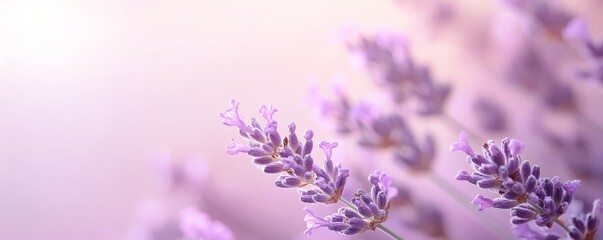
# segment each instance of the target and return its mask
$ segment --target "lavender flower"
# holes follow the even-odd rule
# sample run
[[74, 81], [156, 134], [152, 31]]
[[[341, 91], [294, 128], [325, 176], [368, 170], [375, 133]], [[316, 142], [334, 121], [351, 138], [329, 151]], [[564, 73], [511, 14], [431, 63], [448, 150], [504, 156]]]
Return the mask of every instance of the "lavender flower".
[[[341, 197], [349, 172], [339, 164], [335, 165], [332, 160], [332, 150], [337, 147], [337, 143], [321, 142], [318, 146], [323, 150], [325, 157], [323, 168], [316, 165], [311, 155], [313, 148], [313, 132], [307, 129], [303, 136], [305, 142], [301, 142], [296, 134], [296, 124], [290, 123], [288, 136], [282, 138], [277, 130], [278, 124], [272, 117], [277, 110], [271, 107], [261, 106], [260, 111], [266, 121], [264, 128], [254, 119], [251, 120], [251, 126], [247, 126], [238, 113], [238, 102], [232, 100], [232, 108], [219, 115], [224, 119], [224, 125], [237, 127], [241, 136], [248, 140], [248, 144], [234, 143], [226, 149], [229, 154], [245, 153], [254, 158], [253, 163], [269, 174], [280, 173], [275, 183], [278, 188], [298, 188], [301, 195], [300, 200], [305, 203], [318, 203], [329, 204], [341, 201], [348, 205], [348, 208], [342, 208], [338, 213], [326, 218], [317, 217], [311, 210], [305, 208], [307, 214], [305, 218], [307, 225], [306, 235], [310, 236], [314, 229], [325, 227], [345, 235], [351, 235], [363, 232], [369, 229], [374, 230], [378, 227], [385, 228], [380, 224], [386, 221], [390, 204], [388, 196], [392, 182], [391, 177], [377, 171], [368, 178], [373, 186], [370, 194], [360, 190], [355, 193], [351, 203]], [[402, 239], [389, 232], [385, 232], [397, 239]]]
[[300, 191], [302, 202], [311, 203], [333, 203], [337, 202], [343, 191], [349, 172], [340, 165], [335, 166], [331, 159], [331, 151], [338, 143], [321, 142], [320, 146], [324, 151], [326, 158], [323, 169], [314, 164], [314, 160], [311, 155], [313, 148], [313, 132], [307, 129], [303, 136], [305, 142], [301, 142], [296, 133], [296, 125], [292, 123], [288, 125], [289, 135], [282, 138], [277, 129], [278, 123], [272, 117], [278, 111], [271, 107], [262, 106], [259, 110], [266, 122], [263, 128], [255, 119], [251, 119], [251, 126], [246, 125], [238, 112], [239, 103], [233, 100], [232, 108], [219, 115], [224, 119], [224, 125], [237, 127], [241, 136], [249, 142], [247, 144], [237, 143], [233, 141], [232, 145], [227, 147], [227, 153], [232, 154], [245, 153], [253, 158], [253, 163], [268, 174], [280, 174], [275, 182], [276, 186], [282, 188], [299, 188], [307, 186], [309, 187]]
[[369, 72], [376, 83], [388, 90], [392, 97], [396, 103], [401, 103], [406, 100], [408, 96], [414, 96], [418, 104], [417, 112], [421, 115], [434, 115], [442, 112], [444, 104], [448, 97], [450, 90], [450, 86], [435, 84], [428, 68], [416, 64], [410, 55], [408, 48], [408, 42], [404, 36], [391, 32], [380, 32], [370, 36], [355, 35], [353, 40], [346, 41], [346, 44], [352, 55], [358, 58], [362, 64]]
[[[530, 166], [529, 161], [522, 161], [520, 155], [524, 148], [524, 144], [516, 140], [502, 139], [502, 149], [496, 146], [494, 141], [490, 140], [482, 146], [484, 154], [476, 154], [467, 143], [466, 134], [462, 132], [458, 143], [451, 145], [451, 151], [463, 151], [468, 155], [467, 160], [475, 171], [471, 175], [465, 170], [461, 170], [457, 176], [457, 180], [469, 182], [483, 189], [487, 189], [500, 194], [500, 198], [492, 199], [478, 194], [471, 203], [479, 206], [480, 211], [490, 207], [502, 209], [510, 209], [512, 225], [518, 225], [532, 222], [541, 227], [551, 228], [554, 222], [560, 224], [559, 219], [567, 210], [580, 184], [580, 180], [574, 180], [562, 182], [559, 177], [545, 178], [540, 178], [540, 169], [538, 165]], [[524, 226], [516, 228], [518, 235], [532, 239], [556, 239], [545, 235], [534, 232]], [[581, 234], [587, 234], [597, 231], [595, 227], [589, 229], [578, 227], [578, 230], [571, 230], [569, 233], [572, 239], [585, 239], [575, 237]], [[587, 221], [582, 218], [573, 222]]]
[[583, 18], [574, 18], [569, 22], [564, 30], [563, 35], [568, 41], [575, 42], [578, 44], [582, 54], [589, 62], [591, 66], [589, 70], [584, 70], [578, 71], [576, 75], [582, 79], [591, 80], [599, 83], [603, 83], [603, 44], [599, 43], [600, 44], [595, 43], [590, 35], [587, 23]]
[[180, 228], [182, 232], [187, 238], [193, 240], [205, 240], [209, 239], [214, 240], [234, 240], [234, 235], [230, 229], [227, 226], [220, 222], [211, 220], [209, 216], [206, 214], [193, 207], [188, 207], [190, 208], [183, 209], [180, 214]]
[[304, 219], [307, 225], [306, 235], [310, 236], [313, 230], [324, 227], [344, 235], [352, 235], [361, 233], [367, 230], [375, 230], [379, 224], [385, 222], [388, 216], [388, 211], [391, 204], [388, 197], [389, 191], [391, 187], [392, 181], [390, 177], [379, 171], [376, 171], [369, 176], [369, 182], [373, 185], [370, 193], [359, 190], [354, 194], [351, 203], [347, 203], [348, 207], [340, 208], [337, 213], [331, 215], [324, 218], [316, 215], [309, 209], [305, 207], [306, 215]]

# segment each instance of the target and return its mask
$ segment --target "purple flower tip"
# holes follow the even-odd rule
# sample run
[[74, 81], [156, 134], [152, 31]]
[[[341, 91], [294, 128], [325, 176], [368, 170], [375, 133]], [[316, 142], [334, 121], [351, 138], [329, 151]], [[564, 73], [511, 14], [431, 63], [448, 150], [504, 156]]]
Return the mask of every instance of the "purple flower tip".
[[461, 170], [457, 173], [456, 180], [463, 181], [467, 181], [471, 180], [471, 175], [467, 172], [469, 171], [463, 170]]
[[249, 147], [244, 144], [235, 142], [234, 139], [233, 139], [230, 146], [227, 146], [227, 148], [226, 152], [229, 154], [234, 155], [240, 153], [248, 153], [250, 149]]
[[572, 181], [568, 181], [565, 183], [563, 185], [564, 190], [570, 195], [574, 195], [578, 187], [580, 187], [581, 183], [581, 181], [579, 180], [570, 180]]
[[304, 210], [306, 213], [304, 220], [306, 223], [306, 227], [308, 228], [304, 231], [304, 235], [305, 233], [309, 238], [311, 235], [313, 230], [318, 228], [327, 226], [330, 222], [325, 219], [320, 217], [315, 214], [307, 207], [305, 207]]
[[524, 143], [520, 141], [515, 139], [511, 139], [509, 143], [509, 147], [511, 154], [511, 155], [516, 156], [523, 152], [525, 145]]
[[474, 205], [480, 206], [479, 207], [479, 211], [482, 211], [487, 208], [492, 207], [493, 207], [494, 201], [491, 199], [484, 196], [478, 194], [472, 201], [471, 203]]
[[223, 124], [229, 126], [234, 126], [239, 128], [240, 129], [251, 133], [253, 130], [244, 123], [238, 112], [239, 104], [240, 103], [233, 99], [231, 101], [231, 108], [219, 114], [223, 119]]
[[312, 139], [314, 134], [312, 130], [306, 130], [304, 133], [304, 137], [306, 140], [310, 140]]
[[271, 122], [273, 118], [273, 115], [279, 110], [275, 109], [271, 104], [269, 107], [267, 107], [264, 105], [262, 105], [259, 110], [259, 112], [263, 115], [264, 119], [268, 122]]
[[319, 145], [321, 149], [323, 149], [324, 152], [326, 156], [326, 158], [330, 160], [332, 155], [332, 149], [338, 146], [338, 143], [336, 142], [330, 143], [326, 141], [322, 141]]
[[450, 150], [451, 152], [458, 151], [460, 151], [459, 150], [464, 152], [471, 157], [475, 157], [475, 153], [468, 143], [466, 131], [465, 133], [464, 131], [459, 134], [459, 142], [454, 143], [450, 145]]

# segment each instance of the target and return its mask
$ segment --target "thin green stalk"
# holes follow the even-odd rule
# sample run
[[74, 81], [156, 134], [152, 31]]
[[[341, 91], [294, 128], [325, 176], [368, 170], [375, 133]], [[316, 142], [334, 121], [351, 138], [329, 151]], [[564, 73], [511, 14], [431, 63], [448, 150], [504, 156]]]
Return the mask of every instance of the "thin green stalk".
[[[398, 240], [404, 240], [403, 238], [399, 236], [388, 228], [381, 224], [378, 224], [377, 227], [393, 239]], [[355, 206], [350, 202], [344, 198], [340, 196], [339, 201], [340, 201], [349, 207], [354, 210], [357, 210]]]

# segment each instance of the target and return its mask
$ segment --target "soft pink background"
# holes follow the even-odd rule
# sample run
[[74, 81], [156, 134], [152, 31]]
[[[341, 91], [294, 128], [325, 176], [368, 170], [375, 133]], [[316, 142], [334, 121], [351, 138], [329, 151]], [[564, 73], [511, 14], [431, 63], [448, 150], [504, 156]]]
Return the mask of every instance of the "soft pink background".
[[[457, 49], [442, 41], [408, 10], [402, 10], [392, 1], [339, 0], [335, 1], [210, 1], [206, 0], [144, 1], [0, 1], [0, 239], [119, 239], [127, 229], [140, 202], [157, 194], [157, 176], [151, 162], [161, 152], [170, 151], [183, 155], [199, 153], [207, 159], [211, 185], [207, 191], [207, 210], [216, 218], [232, 225], [240, 239], [290, 239], [300, 235], [304, 228], [302, 207], [294, 190], [284, 191], [273, 188], [273, 176], [267, 176], [256, 170], [244, 156], [231, 157], [225, 154], [225, 147], [236, 134], [233, 129], [222, 126], [217, 114], [228, 108], [230, 98], [239, 99], [244, 117], [254, 117], [260, 104], [272, 104], [279, 108], [278, 118], [283, 125], [295, 120], [300, 130], [311, 128], [315, 130], [317, 140], [334, 139], [334, 135], [316, 121], [310, 107], [303, 102], [311, 78], [323, 85], [334, 75], [345, 73], [350, 75], [349, 88], [357, 91], [368, 84], [364, 76], [350, 69], [345, 49], [331, 41], [333, 32], [343, 25], [352, 24], [363, 30], [392, 29], [413, 33], [418, 46], [417, 57], [442, 66], [435, 73], [459, 84], [489, 76], [483, 69], [468, 74], [449, 62], [477, 61], [462, 58]], [[489, 5], [476, 0], [467, 0], [463, 11], [479, 16], [488, 15], [475, 9], [488, 9]], [[424, 178], [413, 181], [422, 191], [416, 195], [427, 197], [440, 196]], [[458, 213], [471, 220], [449, 222], [458, 237], [475, 222], [464, 213]], [[441, 131], [440, 155], [447, 154], [447, 143], [455, 139], [455, 132], [449, 130]], [[436, 169], [451, 180], [462, 161], [452, 168], [441, 160]], [[463, 41], [463, 34], [444, 33], [456, 44], [473, 45]], [[460, 207], [450, 202], [453, 214]], [[442, 205], [447, 206], [450, 200], [442, 197]], [[433, 131], [445, 129], [436, 125]], [[464, 99], [456, 95], [456, 102]]]

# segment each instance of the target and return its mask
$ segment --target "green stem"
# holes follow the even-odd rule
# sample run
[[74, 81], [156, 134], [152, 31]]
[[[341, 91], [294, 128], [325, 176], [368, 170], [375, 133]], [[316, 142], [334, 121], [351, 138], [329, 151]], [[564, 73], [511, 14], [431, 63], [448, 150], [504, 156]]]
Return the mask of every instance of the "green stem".
[[[383, 225], [382, 224], [378, 224], [377, 227], [393, 239], [398, 240], [404, 240], [403, 238], [399, 236]], [[343, 197], [340, 197], [339, 200], [340, 201], [352, 209], [356, 211], [357, 211], [357, 207]]]

